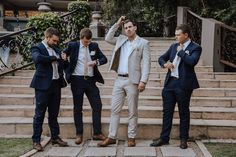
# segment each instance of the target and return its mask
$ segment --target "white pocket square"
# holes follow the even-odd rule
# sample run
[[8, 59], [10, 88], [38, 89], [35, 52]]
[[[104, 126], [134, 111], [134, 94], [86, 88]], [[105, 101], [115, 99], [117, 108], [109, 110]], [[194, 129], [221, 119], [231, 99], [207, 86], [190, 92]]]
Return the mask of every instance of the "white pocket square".
[[90, 55], [93, 56], [95, 55], [95, 51], [91, 51]]
[[190, 53], [187, 49], [185, 52], [186, 54], [190, 55]]

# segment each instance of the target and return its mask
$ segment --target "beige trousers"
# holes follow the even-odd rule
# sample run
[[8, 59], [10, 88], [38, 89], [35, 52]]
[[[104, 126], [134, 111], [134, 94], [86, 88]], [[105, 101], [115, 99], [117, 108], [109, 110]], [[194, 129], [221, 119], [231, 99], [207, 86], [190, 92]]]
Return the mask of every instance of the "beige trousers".
[[138, 95], [139, 97], [138, 85], [134, 84], [130, 81], [128, 77], [120, 77], [118, 76], [115, 82], [113, 89], [112, 95], [111, 114], [109, 129], [109, 133], [108, 137], [115, 139], [117, 137], [117, 133], [120, 121], [120, 111], [121, 111], [124, 104], [125, 98], [126, 97], [127, 97], [127, 101], [129, 114], [128, 121], [128, 138], [135, 138], [137, 130], [138, 116]]

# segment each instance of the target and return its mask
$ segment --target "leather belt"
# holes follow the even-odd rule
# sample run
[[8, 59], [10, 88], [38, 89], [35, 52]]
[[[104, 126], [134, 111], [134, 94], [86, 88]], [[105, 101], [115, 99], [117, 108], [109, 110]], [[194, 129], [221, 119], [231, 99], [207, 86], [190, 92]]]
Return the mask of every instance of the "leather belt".
[[123, 77], [129, 77], [129, 75], [127, 74], [118, 74], [118, 76]]
[[73, 77], [82, 78], [85, 80], [87, 80], [93, 78], [93, 76], [84, 76], [72, 75]]
[[170, 78], [174, 80], [178, 80], [180, 78], [172, 76]]

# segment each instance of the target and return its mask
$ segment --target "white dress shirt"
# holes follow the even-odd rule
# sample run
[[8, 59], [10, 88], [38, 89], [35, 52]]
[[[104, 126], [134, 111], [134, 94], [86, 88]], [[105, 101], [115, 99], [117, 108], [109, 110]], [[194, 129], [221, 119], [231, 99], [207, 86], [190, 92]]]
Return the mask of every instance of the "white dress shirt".
[[[181, 59], [177, 54], [179, 53], [177, 52], [175, 57], [172, 63], [174, 66], [174, 67], [171, 71], [171, 76], [179, 78], [179, 74], [178, 70], [179, 64], [181, 60]], [[185, 51], [185, 50], [190, 43], [192, 41], [190, 39], [184, 43], [183, 46], [183, 51]]]
[[131, 53], [133, 49], [136, 45], [136, 43], [137, 35], [134, 40], [130, 41], [131, 40], [127, 40], [121, 47], [120, 54], [119, 65], [118, 70], [118, 74], [128, 74], [128, 60]]
[[[93, 75], [94, 77], [94, 71], [93, 67], [89, 66], [88, 65], [87, 70], [89, 71], [85, 72], [85, 66], [87, 66], [86, 59], [88, 62], [91, 61], [90, 53], [89, 52], [89, 48], [84, 46], [80, 40], [80, 45], [78, 57], [76, 66], [74, 72], [73, 71], [72, 75], [84, 76], [84, 75], [92, 77]], [[85, 58], [86, 56], [87, 58], [87, 59]], [[88, 74], [85, 74], [86, 73]]]
[[[53, 73], [53, 78], [52, 79], [54, 80], [59, 79], [58, 66], [58, 64], [55, 60], [53, 63], [52, 61]], [[58, 59], [59, 57], [56, 52], [52, 48], [48, 46], [48, 44], [43, 40], [42, 42], [44, 46], [45, 46], [49, 54], [49, 56], [56, 56]]]

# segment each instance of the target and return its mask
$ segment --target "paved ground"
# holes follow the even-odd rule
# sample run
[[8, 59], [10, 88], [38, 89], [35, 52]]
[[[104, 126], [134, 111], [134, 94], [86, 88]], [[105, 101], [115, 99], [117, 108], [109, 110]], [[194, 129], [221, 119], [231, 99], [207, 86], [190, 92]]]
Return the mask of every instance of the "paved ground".
[[147, 140], [137, 140], [136, 143], [137, 143], [136, 147], [127, 147], [127, 141], [121, 140], [118, 141], [118, 143], [105, 148], [103, 148], [97, 147], [97, 142], [99, 141], [88, 140], [84, 141], [81, 145], [75, 145], [73, 139], [67, 139], [65, 140], [69, 143], [69, 147], [55, 147], [50, 144], [46, 145], [45, 150], [42, 152], [38, 152], [32, 156], [35, 157], [205, 157], [202, 152], [199, 146], [196, 142], [188, 142], [189, 148], [184, 150], [179, 148], [179, 142], [178, 140], [174, 140], [170, 141], [170, 145], [154, 148], [156, 147], [149, 147], [149, 144], [153, 141]]

